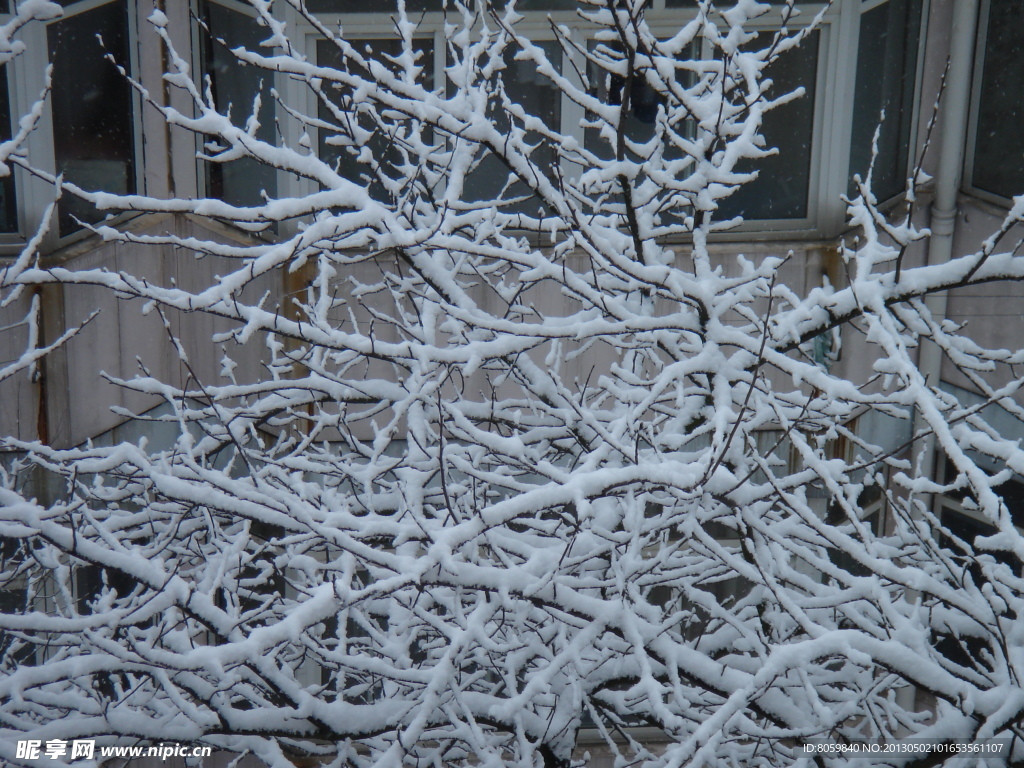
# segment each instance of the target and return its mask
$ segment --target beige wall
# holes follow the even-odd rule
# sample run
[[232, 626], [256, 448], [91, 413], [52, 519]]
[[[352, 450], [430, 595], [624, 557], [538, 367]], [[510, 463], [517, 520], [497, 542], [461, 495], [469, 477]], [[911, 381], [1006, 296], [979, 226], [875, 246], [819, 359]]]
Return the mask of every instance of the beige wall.
[[[191, 373], [178, 358], [157, 311], [143, 313], [144, 303], [137, 299], [120, 299], [107, 288], [73, 284], [47, 287], [43, 292], [47, 335], [52, 339], [59, 329], [78, 326], [96, 311], [96, 315], [71, 341], [48, 358], [46, 366], [47, 388], [46, 419], [49, 442], [58, 447], [74, 446], [110, 430], [126, 419], [110, 409], [116, 407], [142, 413], [160, 403], [158, 398], [128, 391], [109, 382], [104, 375], [128, 380], [142, 374], [141, 363], [155, 378], [179, 386], [188, 382]], [[72, 270], [100, 269], [124, 271], [158, 285], [176, 284], [185, 289], [211, 285], [216, 276], [231, 268], [223, 259], [210, 257], [198, 259], [184, 249], [116, 243], [98, 243], [92, 250], [78, 246], [80, 253], [66, 258], [64, 266]], [[222, 352], [226, 347], [239, 365], [234, 374], [241, 381], [256, 379], [260, 375], [262, 348], [252, 343], [241, 353], [233, 342], [214, 344], [213, 335], [232, 329], [232, 322], [202, 314], [167, 311], [171, 332], [184, 346], [192, 373], [203, 384], [225, 383], [220, 374]], [[229, 237], [223, 228], [213, 230], [185, 217], [140, 220], [136, 225], [140, 234], [161, 234], [171, 230], [180, 235], [216, 239]], [[270, 307], [280, 300], [279, 275], [271, 274], [257, 281], [250, 291], [271, 291]], [[7, 416], [0, 427], [8, 428]]]
[[[20, 371], [0, 382], [0, 435], [14, 437], [21, 440], [33, 440], [37, 437], [40, 416], [39, 405], [43, 382], [40, 374], [42, 365], [33, 377], [29, 371]], [[0, 370], [19, 359], [26, 349], [30, 331], [25, 321], [32, 303], [32, 291], [25, 290], [18, 299], [5, 307], [0, 307]]]

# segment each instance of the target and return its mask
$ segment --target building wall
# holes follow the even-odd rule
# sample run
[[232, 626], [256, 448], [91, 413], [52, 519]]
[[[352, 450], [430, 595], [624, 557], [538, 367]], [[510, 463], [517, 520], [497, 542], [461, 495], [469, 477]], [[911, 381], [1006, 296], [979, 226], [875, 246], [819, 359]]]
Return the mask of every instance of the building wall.
[[[1021, 349], [1024, 338], [1024, 284], [1002, 282], [958, 289], [950, 294], [947, 317], [958, 324], [966, 325], [965, 333], [982, 346], [1013, 351]], [[954, 241], [954, 254], [975, 252], [981, 249], [984, 241], [998, 231], [1006, 215], [1005, 210], [970, 196], [961, 195]], [[942, 376], [944, 381], [969, 390], [977, 391], [977, 385], [955, 367], [947, 358], [943, 363]], [[979, 373], [992, 387], [1002, 387], [1018, 376], [1020, 371], [1001, 365], [996, 371]], [[1013, 227], [1001, 242], [1001, 250], [1009, 250], [1024, 237], [1024, 226]], [[1024, 398], [1019, 393], [1014, 397], [1019, 402], [1024, 402]]]
[[[258, 380], [265, 351], [253, 342], [241, 350], [233, 340], [215, 344], [213, 338], [236, 327], [229, 321], [198, 312], [165, 311], [167, 328], [157, 310], [146, 312], [142, 300], [117, 298], [109, 289], [86, 285], [66, 284], [48, 286], [42, 290], [42, 307], [48, 338], [56, 338], [63, 329], [83, 326], [75, 337], [45, 360], [44, 379], [31, 387], [17, 380], [0, 385], [14, 388], [20, 404], [16, 409], [4, 408], [0, 428], [10, 435], [16, 427], [58, 447], [71, 447], [109, 431], [128, 417], [112, 408], [141, 414], [159, 404], [159, 397], [124, 390], [109, 378], [128, 380], [146, 374], [176, 386], [221, 383], [221, 358], [226, 350], [238, 365], [234, 372], [240, 382]], [[197, 258], [182, 248], [86, 241], [55, 257], [72, 271], [91, 269], [123, 271], [156, 284], [196, 289], [213, 284], [216, 276], [230, 267], [220, 257]], [[184, 237], [242, 240], [243, 234], [189, 217], [158, 217], [137, 218], [129, 227], [139, 235], [172, 232]], [[280, 274], [266, 275], [247, 288], [249, 294], [269, 292], [268, 307], [280, 304], [283, 281]], [[45, 388], [46, 408], [37, 420], [42, 431], [27, 432], [23, 423]], [[180, 360], [170, 338], [178, 338], [187, 356], [187, 364]], [[9, 346], [18, 346], [17, 334], [0, 334]]]
[[[112, 428], [124, 417], [109, 412], [110, 405], [137, 411], [153, 406], [154, 399], [123, 392], [99, 376], [99, 372], [128, 379], [139, 372], [138, 356], [156, 376], [180, 383], [185, 375], [183, 366], [172, 357], [164, 329], [155, 313], [142, 317], [139, 302], [117, 300], [100, 289], [70, 286], [44, 289], [42, 296], [47, 337], [82, 321], [98, 308], [100, 312], [66, 349], [52, 357], [41, 381], [31, 382], [25, 376], [0, 384], [4, 396], [0, 411], [0, 429], [7, 434], [41, 438], [60, 446], [73, 445]], [[794, 289], [804, 292], [818, 286], [825, 275], [835, 285], [843, 284], [843, 267], [835, 256], [836, 239], [821, 236], [825, 230], [806, 232], [797, 240], [776, 229], [742, 232], [712, 247], [727, 272], [734, 266], [736, 254], [784, 256], [791, 248], [794, 254], [782, 272]], [[160, 283], [175, 278], [180, 285], [205, 285], [218, 273], [217, 259], [196, 260], [171, 248], [102, 243], [90, 238], [55, 252], [54, 258], [75, 270], [96, 267], [124, 269]], [[196, 139], [180, 129], [167, 127], [152, 104], [141, 110], [145, 170], [141, 184], [147, 193], [193, 196], [201, 185], [194, 159]], [[970, 318], [979, 342], [1011, 346], [1023, 321], [1009, 309], [1018, 296], [1017, 287], [1001, 287], [998, 295], [982, 286], [952, 297], [950, 308], [951, 319]], [[917, 142], [924, 141], [931, 104], [938, 91], [949, 47], [952, 0], [934, 0], [926, 5], [926, 20], [922, 28], [921, 70], [917, 90]], [[133, 0], [139, 76], [156, 103], [170, 103], [187, 112], [187, 106], [160, 79], [169, 59], [145, 21], [152, 7], [152, 0]], [[226, 327], [200, 315], [170, 318], [190, 353], [190, 361], [205, 382], [218, 378], [220, 350], [208, 340], [214, 331]], [[998, 222], [999, 208], [966, 196], [958, 222], [955, 253], [974, 247]], [[179, 234], [233, 238], [242, 235], [227, 228], [205, 226], [195, 219], [160, 220], [145, 216], [129, 225], [141, 232], [159, 232], [171, 227]], [[835, 371], [862, 381], [870, 372], [870, 351], [855, 334], [846, 334]], [[173, 3], [164, 9], [171, 17], [169, 27], [179, 49], [186, 52], [192, 44], [182, 30], [190, 28], [187, 3]], [[843, 10], [830, 21], [830, 48], [848, 46], [840, 55], [857, 55], [843, 30], [852, 28]], [[7, 357], [23, 342], [24, 328], [0, 332], [0, 352]], [[842, 61], [835, 71], [823, 69], [819, 77], [830, 79], [817, 98], [825, 99], [831, 89], [844, 87]], [[260, 350], [244, 352], [240, 362], [256, 376]], [[942, 375], [962, 387], [970, 384], [946, 363]], [[935, 173], [937, 146], [925, 156], [924, 170]], [[941, 112], [933, 136], [940, 143], [946, 120]], [[581, 357], [576, 366], [582, 376], [594, 362]], [[20, 317], [18, 305], [3, 309], [3, 318]], [[840, 155], [849, 150], [840, 142], [829, 150]], [[44, 390], [46, 406], [40, 419], [38, 403]], [[540, 297], [554, 308], [559, 297]], [[817, 170], [834, 174], [825, 161]], [[1000, 313], [993, 312], [991, 302], [1000, 301]], [[278, 295], [284, 290], [280, 282], [271, 289]], [[832, 61], [833, 49], [822, 61]], [[921, 251], [911, 258], [925, 258]]]
[[[21, 440], [33, 440], [37, 438], [40, 416], [41, 380], [38, 367], [35, 371], [19, 371], [0, 382], [0, 434], [11, 436]], [[25, 290], [17, 300], [0, 308], [0, 370], [15, 363], [25, 350], [29, 337], [29, 327], [26, 319], [32, 307], [33, 293]]]

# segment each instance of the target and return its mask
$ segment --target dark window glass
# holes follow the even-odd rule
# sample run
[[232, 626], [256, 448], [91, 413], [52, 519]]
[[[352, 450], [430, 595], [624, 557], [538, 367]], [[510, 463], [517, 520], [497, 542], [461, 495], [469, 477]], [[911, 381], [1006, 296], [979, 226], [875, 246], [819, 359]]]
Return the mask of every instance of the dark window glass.
[[138, 582], [130, 576], [119, 571], [108, 570], [98, 566], [88, 565], [83, 565], [76, 570], [77, 603], [79, 614], [92, 614], [94, 601], [106, 590], [113, 590], [122, 599], [130, 595], [138, 586]]
[[963, 542], [969, 549], [964, 549], [943, 531], [938, 540], [942, 546], [954, 552], [958, 559], [962, 560], [977, 586], [981, 586], [983, 578], [981, 569], [976, 562], [977, 557], [990, 557], [1000, 563], [1007, 565], [1016, 573], [1020, 574], [1022, 566], [1021, 560], [1012, 552], [997, 550], [978, 550], [972, 552], [977, 538], [993, 536], [998, 532], [996, 527], [985, 521], [981, 521], [944, 507], [942, 514], [942, 525], [950, 534]]
[[[623, 107], [619, 117], [625, 139], [636, 144], [645, 144], [654, 138], [659, 107], [664, 100], [647, 82], [643, 77], [637, 76], [627, 89], [624, 77], [604, 71], [599, 64], [588, 60], [587, 75], [591, 93], [603, 103]], [[606, 135], [602, 138], [601, 127], [590, 127], [585, 130], [585, 147], [603, 159], [611, 159], [615, 156], [617, 139]], [[590, 51], [602, 59], [616, 60], [618, 54], [606, 43], [591, 42]], [[675, 159], [680, 153], [672, 147], [657, 147], [658, 153], [665, 151], [665, 159]], [[632, 151], [627, 151], [629, 159], [642, 162], [645, 158]], [[588, 115], [588, 121], [595, 121], [595, 115]]]
[[1024, 145], [1021, 141], [1021, 125], [1024, 118], [1024, 37], [1020, 32], [1019, 21], [1024, 13], [1024, 0], [992, 0], [990, 5], [980, 92], [978, 98], [977, 126], [974, 151], [973, 186], [1006, 198], [1024, 193]]
[[[735, 605], [752, 591], [754, 585], [744, 577], [738, 575], [724, 577], [709, 577], [695, 585], [702, 591], [710, 594], [714, 601], [724, 609], [731, 611], [735, 609]], [[682, 609], [689, 609], [689, 616], [684, 626], [683, 635], [687, 640], [696, 640], [721, 628], [722, 624], [721, 620], [712, 616], [705, 607], [694, 601], [688, 600], [684, 594], [678, 594]]]
[[[987, 669], [984, 639], [975, 636], [941, 632], [934, 635], [934, 647], [939, 653], [954, 663], [966, 668]], [[941, 514], [942, 525], [950, 534], [963, 542], [969, 548], [973, 549], [976, 538], [995, 535], [998, 531], [994, 526], [944, 507]], [[979, 555], [961, 547], [944, 531], [939, 537], [939, 543], [954, 553], [954, 561], [963, 569], [962, 577], [969, 576], [976, 586], [982, 587], [984, 580], [983, 572], [978, 562]], [[1008, 566], [1017, 574], [1021, 573], [1022, 564], [1015, 554], [1004, 551], [985, 552], [981, 557], [990, 557]], [[1004, 616], [1012, 621], [1017, 616], [1011, 611]]]
[[[772, 99], [803, 86], [805, 95], [768, 111], [764, 116], [761, 130], [766, 146], [778, 148], [775, 155], [755, 161], [749, 160], [737, 164], [736, 171], [743, 172], [758, 171], [757, 179], [740, 187], [733, 195], [719, 202], [719, 218], [742, 216], [745, 220], [805, 218], [808, 214], [808, 195], [813, 136], [815, 89], [820, 35], [816, 32], [803, 41], [799, 47], [782, 53], [765, 71], [765, 78], [773, 80], [766, 97]], [[767, 45], [767, 35], [760, 35], [752, 44]]]
[[902, 192], [908, 171], [921, 9], [920, 0], [891, 0], [861, 15], [860, 25], [850, 161], [850, 175], [858, 174], [865, 179], [871, 159], [873, 137], [883, 110], [885, 117], [880, 132], [873, 176], [873, 191], [877, 199], [884, 200]]
[[[828, 553], [830, 561], [841, 570], [854, 577], [862, 577], [871, 575], [870, 569], [863, 565], [850, 553], [839, 549], [829, 548]], [[834, 526], [842, 526], [846, 524], [846, 513], [837, 505], [831, 505], [828, 511], [827, 524]], [[873, 535], [878, 536], [880, 531], [880, 512], [874, 512], [862, 520], [863, 525], [869, 529]], [[853, 529], [847, 529], [848, 534], [858, 539], [858, 534]], [[862, 499], [858, 502], [861, 507], [865, 506], [862, 493]]]
[[[315, 13], [398, 13], [398, 0], [306, 0], [306, 6], [309, 11]], [[407, 14], [437, 11], [442, 10], [443, 0], [406, 0], [405, 5]]]
[[[1000, 497], [1007, 507], [1014, 525], [1020, 528], [1024, 528], [1024, 482], [1018, 476], [1014, 477], [1018, 479], [1011, 479], [991, 488]], [[950, 483], [957, 477], [958, 473], [953, 463], [946, 458], [944, 465], [944, 482]], [[970, 497], [967, 491], [960, 489], [949, 493], [948, 497], [962, 503]]]
[[[577, 0], [519, 0], [516, 3], [516, 10], [520, 12], [537, 11], [570, 10], [574, 10], [579, 7]], [[499, 0], [492, 0], [491, 6], [499, 9], [504, 7], [508, 4]]]
[[[239, 612], [259, 615], [267, 597], [273, 596], [279, 599], [285, 595], [285, 585], [284, 574], [276, 565], [276, 559], [281, 553], [275, 543], [286, 535], [283, 527], [259, 521], [253, 520], [250, 525], [250, 537], [253, 543], [254, 553], [237, 572], [238, 586], [233, 597], [237, 599]], [[250, 622], [258, 621], [251, 618]]]
[[[978, 520], [944, 507], [942, 514], [942, 525], [954, 536], [965, 542], [968, 546], [973, 547], [976, 538], [980, 536], [991, 536], [997, 533], [997, 529], [987, 522]], [[944, 547], [951, 548], [960, 553], [960, 547], [954, 544], [951, 538], [943, 534], [940, 542]]]
[[[502, 72], [502, 83], [509, 100], [521, 107], [525, 114], [538, 118], [546, 125], [556, 129], [560, 127], [561, 111], [560, 93], [551, 82], [539, 74], [533, 61], [517, 61], [513, 50], [506, 50], [504, 57], [505, 68]], [[524, 198], [501, 208], [506, 212], [516, 212], [536, 215], [539, 211], [539, 200], [531, 197], [529, 187], [520, 180], [510, 181], [510, 172], [501, 160], [482, 147], [479, 150], [479, 164], [466, 177], [463, 199], [468, 202], [500, 199], [507, 200]], [[535, 146], [530, 155], [533, 167], [539, 169], [550, 179], [555, 179], [557, 156], [554, 150], [540, 134], [528, 130], [524, 143]], [[502, 107], [500, 99], [496, 96], [488, 102], [489, 117], [500, 132], [511, 132], [512, 118]], [[534, 45], [544, 50], [548, 60], [558, 69], [561, 59], [561, 49], [556, 41], [535, 41]]]
[[[638, 73], [628, 85], [623, 77], [606, 69], [617, 69], [612, 63], [622, 61], [621, 47], [618, 43], [591, 41], [589, 48], [596, 61], [588, 59], [586, 72], [589, 92], [604, 104], [621, 107], [618, 118], [623, 137], [624, 155], [626, 159], [639, 165], [639, 171], [642, 175], [651, 163], [660, 171], [663, 161], [674, 161], [682, 158], [683, 152], [672, 140], [671, 132], [686, 138], [693, 138], [693, 125], [689, 118], [671, 127], [669, 133], [658, 133], [664, 129], [658, 124], [659, 108], [665, 104], [664, 97], [650, 86], [645, 76]], [[594, 113], [586, 116], [588, 126], [584, 132], [585, 147], [603, 160], [612, 160], [618, 152], [618, 136], [613, 127], [602, 123]], [[684, 87], [689, 87], [694, 80], [691, 71], [676, 69], [676, 79]], [[678, 57], [681, 62], [699, 57], [697, 46], [692, 46]], [[680, 211], [661, 211], [660, 223], [667, 223], [667, 219], [680, 220]], [[625, 204], [621, 193], [616, 193], [609, 202], [616, 206]], [[633, 183], [637, 186], [644, 182], [639, 176]]]
[[[124, 2], [114, 2], [57, 20], [49, 25], [47, 32], [49, 54], [53, 69], [51, 95], [54, 147], [57, 171], [69, 182], [89, 191], [99, 190], [121, 194], [135, 192], [135, 173], [132, 96], [129, 83], [107, 56], [126, 69], [130, 66]], [[76, 219], [90, 223], [99, 221], [106, 215], [70, 195], [63, 195], [58, 210], [60, 235], [65, 235], [77, 229]]]
[[[366, 114], [358, 114], [358, 104], [352, 99], [352, 94], [325, 84], [326, 96], [341, 109], [341, 115], [335, 115], [326, 103], [319, 106], [319, 118], [339, 128], [335, 132], [322, 128], [319, 132], [319, 158], [335, 166], [340, 175], [352, 181], [360, 180], [366, 184], [372, 198], [385, 201], [394, 198], [395, 186], [392, 182], [401, 183], [404, 174], [400, 167], [416, 160], [404, 156], [398, 137], [406, 132], [408, 119], [395, 113], [387, 113], [388, 129], [380, 127]], [[363, 39], [350, 41], [363, 55], [392, 66], [389, 60], [399, 56], [402, 50], [402, 42], [394, 38], [382, 39]], [[434, 50], [432, 40], [416, 40], [425, 88], [432, 88]], [[317, 47], [318, 62], [323, 66], [345, 67], [337, 49], [330, 41], [320, 40]], [[370, 139], [364, 143], [356, 142], [352, 137], [362, 131], [369, 131]]]
[[[0, 178], [0, 232], [9, 233], [18, 231], [17, 212], [13, 174]], [[0, 66], [0, 141], [9, 140], [12, 136], [12, 128], [10, 106], [10, 98], [6, 66]]]
[[[21, 564], [25, 557], [23, 546], [19, 540], [0, 538], [0, 614], [15, 615], [22, 615], [31, 611], [28, 602], [28, 592], [25, 586], [25, 576], [19, 573]], [[10, 633], [0, 632], [0, 675], [6, 670], [34, 663], [34, 650], [31, 645], [23, 643]]]
[[[260, 126], [256, 133], [257, 139], [273, 144], [275, 140], [275, 103], [266, 80], [271, 76], [266, 71], [240, 62], [231, 51], [240, 46], [259, 53], [259, 44], [269, 36], [267, 30], [259, 26], [255, 18], [208, 1], [202, 7], [209, 31], [205, 53], [205, 67], [210, 79], [217, 110], [229, 112], [233, 124], [240, 127], [245, 125], [251, 116], [256, 95], [262, 96], [258, 118]], [[264, 203], [264, 193], [272, 197], [276, 191], [276, 170], [251, 158], [243, 158], [225, 163], [207, 163], [206, 170], [208, 195], [237, 206], [255, 206]], [[213, 155], [217, 146], [215, 142], [206, 149]]]
[[[696, 8], [698, 4], [698, 0], [665, 0], [665, 8]], [[735, 4], [734, 0], [722, 0], [713, 4], [717, 7], [723, 9], [729, 8]], [[817, 3], [824, 4], [824, 0], [795, 0], [795, 4], [799, 5]], [[769, 0], [775, 5], [783, 5], [786, 0]]]
[[[542, 9], [545, 5], [552, 6], [564, 0], [524, 0], [537, 9]], [[636, 0], [616, 0], [616, 6], [620, 9], [630, 9], [634, 8], [636, 4]], [[646, 10], [651, 7], [652, 0], [643, 0], [642, 7]], [[517, 9], [522, 8], [523, 0], [518, 0], [517, 5]], [[593, 8], [593, 5], [583, 5], [584, 10]], [[697, 6], [697, 0], [692, 0], [693, 7]], [[577, 1], [576, 6], [580, 5]]]

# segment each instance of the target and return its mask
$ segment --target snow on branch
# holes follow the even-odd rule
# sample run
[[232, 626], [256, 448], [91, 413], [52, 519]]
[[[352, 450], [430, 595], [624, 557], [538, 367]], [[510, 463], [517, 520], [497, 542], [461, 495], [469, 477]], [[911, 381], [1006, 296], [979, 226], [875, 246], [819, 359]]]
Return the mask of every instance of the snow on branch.
[[[512, 7], [447, 3], [442, 35], [421, 34], [421, 18], [400, 2], [389, 39], [367, 41], [290, 3], [251, 2], [264, 44], [230, 48], [231, 56], [266, 75], [259, 94], [230, 111], [174, 47], [166, 15], [150, 17], [169, 52], [165, 80], [190, 106], [155, 104], [169, 124], [200, 136], [206, 164], [261, 166], [291, 180], [253, 202], [125, 196], [64, 187], [104, 210], [191, 214], [263, 231], [265, 238], [158, 235], [96, 225], [97, 235], [143, 253], [167, 245], [217, 264], [208, 283], [21, 259], [3, 274], [4, 286], [95, 285], [159, 311], [183, 375], [173, 381], [149, 371], [113, 382], [160, 404], [140, 417], [152, 438], [63, 449], [6, 439], [20, 459], [1, 476], [0, 755], [14, 765], [13, 739], [86, 736], [109, 744], [176, 739], [254, 755], [275, 768], [312, 756], [334, 766], [570, 766], [582, 759], [585, 734], [627, 765], [805, 765], [804, 744], [913, 737], [947, 739], [1022, 734], [1016, 618], [1024, 608], [1023, 543], [999, 486], [1024, 470], [1024, 452], [992, 412], [1018, 423], [1021, 350], [988, 349], [927, 310], [925, 296], [988, 282], [1024, 280], [1022, 259], [991, 244], [940, 266], [902, 265], [902, 250], [930, 236], [912, 221], [882, 217], [867, 188], [848, 207], [857, 239], [838, 248], [847, 277], [807, 288], [793, 258], [725, 256], [708, 241], [740, 223], [720, 211], [774, 149], [762, 137], [763, 116], [798, 96], [770, 92], [765, 69], [809, 38], [808, 30], [754, 36], [769, 6], [745, 0], [724, 11], [704, 2], [677, 30], [652, 29], [641, 1], [581, 1], [577, 28], [554, 23], [541, 35]], [[932, 342], [983, 391], [983, 404], [962, 404], [917, 370], [917, 347]], [[203, 380], [177, 329], [198, 313], [218, 320], [207, 350], [225, 348], [220, 377]], [[915, 475], [915, 409], [950, 465], [940, 480]], [[955, 496], [985, 534], [964, 539], [925, 502], [936, 492]], [[868, 349], [869, 371], [852, 371], [837, 362], [839, 335]], [[59, 493], [44, 504], [27, 479], [42, 473]], [[317, 57], [299, 49], [299, 25], [319, 35]], [[572, 105], [579, 124], [567, 125], [553, 105]], [[1011, 370], [1011, 384], [988, 384], [987, 373]], [[280, 131], [261, 134], [271, 103]], [[904, 443], [870, 431], [888, 424]], [[815, 765], [846, 764], [820, 753]]]

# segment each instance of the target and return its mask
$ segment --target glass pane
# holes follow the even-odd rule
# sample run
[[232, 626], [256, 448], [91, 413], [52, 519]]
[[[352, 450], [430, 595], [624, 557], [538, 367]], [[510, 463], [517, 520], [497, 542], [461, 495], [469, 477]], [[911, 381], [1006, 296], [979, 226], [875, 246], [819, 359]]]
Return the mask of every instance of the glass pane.
[[[639, 77], [627, 90], [624, 78], [612, 71], [622, 59], [621, 48], [617, 43], [590, 41], [587, 48], [601, 63], [588, 59], [586, 73], [589, 92], [604, 104], [622, 107], [618, 116], [625, 141], [625, 158], [640, 165], [634, 185], [643, 184], [642, 176], [651, 161], [659, 171], [664, 163], [679, 160], [684, 152], [670, 139], [671, 133], [688, 139], [693, 137], [694, 123], [688, 118], [666, 130], [658, 124], [659, 110], [665, 99]], [[586, 115], [588, 125], [584, 131], [584, 143], [587, 150], [604, 160], [613, 160], [619, 147], [616, 126], [602, 124], [593, 112]], [[690, 212], [688, 207], [682, 210], [675, 206], [671, 209], [662, 209], [659, 219], [661, 224], [677, 223]], [[607, 210], [624, 212], [624, 200], [620, 191], [615, 191], [601, 205]], [[676, 81], [686, 89], [693, 84], [692, 70], [676, 68]], [[688, 62], [699, 58], [699, 45], [693, 44], [677, 56], [679, 62]]]
[[[398, 5], [397, 0], [307, 0], [306, 5], [308, 10], [313, 13], [397, 13]], [[444, 0], [405, 0], [406, 14], [436, 11], [442, 10]]]
[[[551, 82], [539, 74], [533, 61], [516, 61], [514, 50], [506, 50], [504, 57], [505, 68], [502, 73], [502, 81], [508, 98], [527, 114], [540, 119], [543, 123], [556, 129], [560, 127], [561, 107], [560, 93]], [[502, 193], [509, 180], [509, 170], [501, 160], [481, 147], [479, 164], [466, 178], [464, 189], [464, 200], [468, 202], [501, 199], [507, 200], [530, 195], [529, 187], [521, 181], [515, 181]], [[525, 141], [536, 148], [531, 153], [532, 164], [553, 180], [555, 176], [557, 157], [552, 147], [536, 132], [526, 132]], [[488, 106], [489, 115], [500, 132], [509, 132], [512, 128], [510, 118], [496, 97]], [[534, 197], [503, 207], [503, 211], [537, 215], [540, 203]], [[543, 49], [547, 57], [557, 69], [561, 60], [561, 48], [556, 41], [534, 41], [534, 45]]]
[[[400, 133], [397, 126], [408, 119], [388, 111], [389, 119], [395, 119], [395, 130], [385, 132], [366, 115], [359, 116], [355, 124], [348, 127], [342, 124], [336, 134], [322, 128], [319, 132], [319, 158], [335, 165], [341, 175], [349, 180], [365, 182], [372, 198], [383, 201], [393, 198], [392, 181], [401, 181], [402, 172], [397, 168], [405, 162], [402, 151], [392, 138]], [[393, 58], [401, 55], [401, 40], [394, 38], [381, 39], [362, 39], [348, 41], [354, 46], [359, 46], [361, 53], [390, 66], [389, 57]], [[415, 40], [425, 88], [432, 88], [434, 46], [432, 38]], [[320, 40], [317, 46], [318, 63], [323, 66], [344, 67], [338, 50], [330, 41]], [[336, 90], [326, 95], [346, 113], [356, 114], [356, 106], [349, 93]], [[319, 105], [319, 117], [327, 123], [337, 124], [337, 119], [325, 103]], [[350, 131], [358, 133], [360, 129], [370, 133], [369, 141], [357, 146], [350, 136]], [[380, 174], [375, 172], [370, 159], [380, 164]], [[429, 134], [424, 130], [425, 140]]]
[[[0, 179], [0, 232], [8, 233], [17, 232], [18, 228], [14, 180], [12, 174]], [[10, 139], [12, 135], [12, 129], [7, 69], [5, 65], [0, 67], [0, 141], [5, 141]]]
[[[53, 69], [51, 98], [56, 167], [66, 180], [88, 190], [100, 190], [121, 194], [135, 192], [135, 181], [132, 94], [127, 80], [105, 56], [110, 55], [120, 66], [129, 67], [129, 49], [126, 31], [126, 12], [123, 2], [113, 2], [51, 23], [47, 30], [49, 54]], [[75, 218], [91, 223], [101, 220], [105, 214], [66, 194], [60, 201], [58, 213], [60, 235], [65, 235], [79, 228]]]
[[[696, 8], [698, 4], [698, 0], [665, 0], [665, 8]], [[736, 0], [719, 0], [714, 2], [714, 6], [720, 9], [726, 9], [736, 5]], [[815, 4], [825, 4], [826, 0], [794, 0], [794, 5]], [[767, 0], [774, 5], [784, 5], [786, 0]]]
[[851, 191], [853, 174], [865, 177], [871, 160], [872, 140], [883, 111], [885, 118], [881, 126], [873, 179], [873, 192], [880, 201], [898, 194], [903, 190], [908, 172], [921, 5], [919, 0], [892, 0], [863, 14], [860, 27], [850, 158]]
[[977, 126], [974, 153], [973, 186], [1006, 198], [1024, 193], [1024, 153], [1019, 150], [1021, 144], [1020, 135], [1024, 112], [1024, 39], [1020, 32], [1019, 21], [1024, 13], [1024, 0], [992, 0], [990, 6], [981, 85], [978, 101]]
[[[587, 77], [591, 93], [603, 103], [616, 106], [625, 105], [620, 120], [626, 139], [637, 144], [647, 143], [655, 136], [657, 113], [663, 99], [644, 81], [637, 79], [626, 94], [624, 78], [603, 70], [601, 66], [593, 61], [587, 60]], [[612, 159], [615, 155], [615, 138], [606, 135], [602, 138], [600, 126], [585, 129], [585, 147], [603, 159]], [[617, 48], [611, 48], [610, 44], [591, 41], [589, 47], [591, 52], [603, 59], [620, 60]], [[644, 159], [629, 151], [629, 158], [638, 162]], [[595, 115], [588, 114], [588, 121], [595, 121]], [[674, 159], [667, 154], [667, 159]]]
[[[757, 161], [746, 161], [736, 166], [738, 172], [758, 171], [758, 179], [743, 186], [728, 198], [720, 202], [719, 217], [743, 216], [745, 220], [805, 218], [808, 214], [808, 193], [813, 137], [815, 93], [819, 44], [819, 35], [816, 31], [797, 48], [783, 53], [765, 71], [766, 77], [774, 81], [766, 96], [773, 98], [802, 87], [806, 90], [803, 96], [769, 111], [763, 118], [762, 132], [767, 146], [777, 148], [777, 154]], [[762, 37], [761, 44], [767, 43], [767, 39]]]
[[[220, 111], [229, 111], [233, 125], [244, 126], [252, 113], [255, 96], [261, 94], [261, 102], [257, 138], [268, 143], [275, 143], [275, 103], [270, 93], [270, 74], [261, 69], [243, 64], [231, 53], [231, 49], [242, 47], [259, 52], [259, 44], [269, 36], [267, 30], [258, 25], [255, 18], [207, 1], [202, 7], [210, 32], [206, 39], [205, 68], [211, 82], [215, 103]], [[238, 206], [254, 206], [264, 203], [264, 192], [271, 197], [276, 193], [276, 170], [249, 157], [225, 163], [206, 163], [207, 195]]]
[[[577, 0], [518, 0], [516, 3], [516, 10], [521, 12], [538, 11], [567, 10], [575, 10], [578, 6]], [[492, 0], [491, 6], [499, 9], [504, 7], [508, 4], [499, 0]]]

